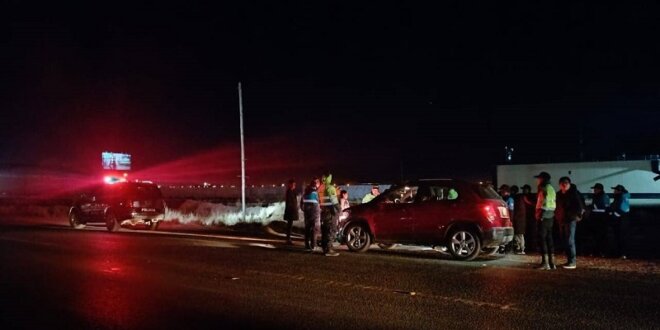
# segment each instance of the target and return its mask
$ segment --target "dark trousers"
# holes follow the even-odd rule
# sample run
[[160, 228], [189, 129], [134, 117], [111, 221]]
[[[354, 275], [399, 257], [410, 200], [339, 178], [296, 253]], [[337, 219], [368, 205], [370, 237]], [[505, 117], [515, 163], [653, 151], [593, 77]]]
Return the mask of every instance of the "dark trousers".
[[[589, 221], [585, 229], [589, 232], [583, 236], [585, 236], [593, 238], [593, 243], [594, 243], [592, 251], [594, 254], [598, 254], [603, 255], [607, 252], [607, 235], [608, 231], [607, 216], [604, 212], [592, 212], [590, 216], [587, 220]], [[581, 229], [581, 233], [585, 231]]]
[[540, 227], [541, 249], [543, 254], [554, 254], [553, 228], [554, 222], [554, 218], [544, 218], [541, 220]]
[[316, 223], [320, 215], [320, 210], [318, 204], [310, 203], [305, 203], [303, 207], [305, 228], [304, 234], [305, 234], [305, 249], [311, 249], [315, 248], [316, 244]]
[[565, 245], [565, 250], [567, 258], [569, 264], [572, 264], [576, 263], [576, 246], [575, 237], [576, 233], [577, 221], [571, 221], [562, 225], [564, 227], [562, 231]]
[[294, 219], [287, 219], [286, 236], [288, 242], [289, 240], [290, 242], [291, 238], [293, 223]]
[[321, 231], [322, 235], [321, 242], [324, 254], [328, 252], [332, 249], [332, 244], [336, 236], [334, 232], [335, 232], [335, 228], [336, 218], [339, 214], [339, 205], [335, 206], [321, 206]]
[[628, 214], [624, 214], [619, 217], [612, 215], [610, 219], [610, 224], [613, 230], [616, 246], [616, 255], [621, 256], [626, 255], [627, 251], [627, 244], [626, 240], [629, 228], [629, 223]]

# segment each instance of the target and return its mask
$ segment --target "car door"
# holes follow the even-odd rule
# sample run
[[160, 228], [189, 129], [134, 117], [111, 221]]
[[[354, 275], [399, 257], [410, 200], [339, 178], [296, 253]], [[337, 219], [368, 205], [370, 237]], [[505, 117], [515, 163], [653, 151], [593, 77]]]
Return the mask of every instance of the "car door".
[[414, 199], [417, 191], [417, 187], [405, 186], [393, 190], [384, 198], [379, 200], [378, 208], [374, 218], [376, 238], [377, 242], [405, 243], [414, 240], [414, 220], [412, 216], [414, 205]]
[[451, 185], [432, 185], [421, 188], [416, 202], [417, 206], [414, 213], [415, 225], [414, 231], [416, 244], [434, 244], [440, 241], [447, 226], [454, 221], [458, 219], [460, 212], [461, 204], [465, 201], [458, 188]]
[[76, 202], [76, 205], [80, 211], [80, 215], [83, 221], [87, 222], [94, 221], [94, 213], [96, 201], [96, 195], [100, 188], [98, 187], [94, 187], [81, 194]]

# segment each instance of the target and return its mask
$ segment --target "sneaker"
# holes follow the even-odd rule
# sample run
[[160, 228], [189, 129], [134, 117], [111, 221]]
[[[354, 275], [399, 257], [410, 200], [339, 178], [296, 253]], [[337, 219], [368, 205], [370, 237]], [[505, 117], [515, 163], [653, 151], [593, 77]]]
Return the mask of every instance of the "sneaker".
[[524, 255], [527, 254], [523, 251], [516, 251], [515, 254], [518, 255]]
[[335, 257], [341, 255], [338, 252], [334, 251], [329, 251], [325, 253], [325, 256], [328, 257]]
[[570, 263], [563, 265], [562, 268], [567, 269], [576, 269], [576, 267], [577, 267], [575, 263]]

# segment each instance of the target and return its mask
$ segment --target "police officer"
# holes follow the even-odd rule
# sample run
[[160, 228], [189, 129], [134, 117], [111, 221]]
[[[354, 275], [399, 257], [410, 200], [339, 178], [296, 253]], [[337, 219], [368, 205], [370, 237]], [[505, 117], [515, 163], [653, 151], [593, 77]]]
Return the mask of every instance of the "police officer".
[[630, 194], [623, 185], [618, 185], [612, 188], [614, 192], [614, 199], [611, 205], [610, 220], [610, 225], [612, 226], [615, 236], [617, 247], [617, 255], [623, 259], [627, 259], [626, 250], [626, 244], [625, 240], [629, 226], [630, 198]]
[[553, 236], [554, 214], [556, 207], [556, 192], [550, 183], [551, 175], [546, 172], [542, 172], [536, 176], [538, 188], [536, 210], [535, 218], [539, 221], [542, 252], [542, 260], [539, 269], [544, 270], [556, 269], [554, 257], [554, 245]]
[[593, 190], [593, 194], [589, 217], [587, 220], [588, 221], [587, 228], [595, 238], [595, 244], [594, 253], [596, 253], [603, 257], [607, 247], [608, 216], [606, 212], [610, 206], [610, 198], [604, 191], [604, 186], [600, 183], [596, 183], [591, 189]]
[[307, 251], [312, 252], [316, 246], [316, 223], [320, 221], [320, 214], [319, 197], [317, 191], [320, 185], [320, 181], [318, 178], [314, 178], [310, 184], [305, 189], [301, 203], [302, 209], [304, 214], [305, 230], [305, 247]]
[[322, 182], [319, 188], [319, 196], [321, 211], [321, 218], [322, 246], [325, 256], [332, 257], [340, 255], [332, 249], [333, 238], [335, 237], [334, 232], [334, 224], [337, 222], [336, 219], [339, 215], [341, 211], [337, 194], [337, 189], [332, 182], [332, 176], [329, 172], [322, 176]]

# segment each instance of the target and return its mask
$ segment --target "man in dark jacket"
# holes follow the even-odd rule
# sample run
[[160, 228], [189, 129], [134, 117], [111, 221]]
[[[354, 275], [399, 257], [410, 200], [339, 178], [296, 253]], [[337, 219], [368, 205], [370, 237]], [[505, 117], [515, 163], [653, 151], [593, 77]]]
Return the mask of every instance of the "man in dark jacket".
[[531, 206], [526, 208], [526, 225], [525, 240], [526, 250], [532, 249], [533, 250], [538, 250], [538, 229], [537, 222], [535, 216], [536, 195], [532, 193], [531, 185], [526, 184], [521, 188], [522, 194], [526, 196], [527, 200], [531, 202]]
[[525, 255], [525, 234], [527, 227], [528, 215], [530, 214], [529, 209], [533, 208], [534, 204], [528, 196], [531, 189], [526, 190], [523, 186], [523, 194], [514, 194], [514, 205], [512, 219], [513, 217], [514, 236], [514, 240], [517, 247], [516, 254]]
[[556, 199], [557, 203], [555, 212], [555, 216], [558, 222], [562, 227], [562, 232], [566, 247], [567, 263], [562, 267], [565, 269], [576, 269], [576, 254], [575, 235], [577, 222], [582, 219], [585, 209], [583, 199], [575, 184], [572, 184], [569, 177], [562, 177], [559, 181], [560, 190], [557, 194]]
[[286, 240], [287, 244], [292, 245], [291, 234], [292, 230], [293, 222], [299, 220], [298, 203], [298, 197], [296, 191], [296, 183], [294, 179], [289, 180], [285, 197], [285, 205], [284, 220], [287, 221], [287, 225]]

